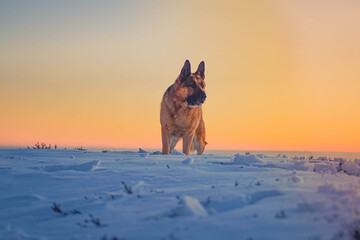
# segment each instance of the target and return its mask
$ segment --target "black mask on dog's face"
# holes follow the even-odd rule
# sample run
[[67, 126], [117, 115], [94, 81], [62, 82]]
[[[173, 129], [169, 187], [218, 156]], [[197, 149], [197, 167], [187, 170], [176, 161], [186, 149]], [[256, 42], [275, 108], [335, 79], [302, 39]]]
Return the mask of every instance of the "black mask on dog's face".
[[204, 103], [207, 96], [205, 92], [203, 90], [199, 89], [200, 90], [193, 94], [188, 96], [186, 99], [188, 106], [200, 106]]

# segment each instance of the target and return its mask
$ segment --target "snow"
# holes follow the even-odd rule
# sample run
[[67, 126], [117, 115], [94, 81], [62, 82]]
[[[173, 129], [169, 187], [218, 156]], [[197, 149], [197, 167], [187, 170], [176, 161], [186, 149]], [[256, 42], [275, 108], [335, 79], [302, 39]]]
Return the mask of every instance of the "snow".
[[144, 158], [147, 158], [149, 155], [149, 153], [140, 153], [140, 156]]
[[207, 211], [204, 208], [200, 202], [195, 198], [188, 196], [183, 196], [179, 203], [181, 207], [177, 208], [176, 209], [176, 210], [172, 212], [172, 217], [177, 216], [193, 216], [204, 217], [208, 215]]
[[253, 165], [262, 164], [266, 164], [266, 162], [258, 157], [252, 154], [246, 155], [244, 155], [236, 154], [234, 160], [233, 159], [234, 164], [243, 165]]
[[182, 161], [182, 163], [186, 165], [189, 165], [194, 164], [194, 159], [192, 158], [188, 158]]
[[46, 172], [67, 171], [66, 170], [82, 171], [85, 172], [92, 171], [96, 169], [100, 166], [101, 161], [94, 160], [96, 161], [91, 161], [76, 165], [63, 165], [45, 166], [41, 168]]
[[342, 170], [348, 174], [351, 175], [360, 176], [360, 165], [359, 161], [355, 161], [354, 163], [348, 162], [344, 162], [341, 166]]
[[300, 183], [304, 181], [304, 179], [302, 177], [298, 176], [296, 171], [293, 171], [292, 176], [289, 178], [288, 179], [289, 182], [296, 183]]
[[178, 151], [175, 149], [173, 151], [172, 149], [171, 155], [185, 155], [183, 153]]
[[360, 228], [360, 160], [353, 161], [343, 158], [320, 158], [308, 160], [301, 156], [293, 158], [282, 156], [272, 157], [264, 155], [237, 155], [228, 157], [207, 154], [186, 156], [177, 151], [167, 156], [141, 149], [137, 152], [128, 151], [108, 152], [96, 152], [73, 150], [40, 150], [0, 149], [0, 239], [191, 239], [287, 239], [323, 240], [328, 239], [358, 239]]
[[314, 165], [314, 171], [321, 173], [325, 173], [334, 174], [339, 171], [339, 168], [337, 168], [336, 164], [330, 163], [317, 163], [315, 164]]

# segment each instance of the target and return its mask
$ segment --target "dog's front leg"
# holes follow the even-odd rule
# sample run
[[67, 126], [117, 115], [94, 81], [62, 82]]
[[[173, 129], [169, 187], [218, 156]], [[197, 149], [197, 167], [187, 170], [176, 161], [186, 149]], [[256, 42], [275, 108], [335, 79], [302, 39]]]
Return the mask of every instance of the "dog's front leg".
[[162, 128], [162, 154], [169, 154], [170, 148], [170, 134], [166, 130]]
[[191, 152], [190, 151], [193, 140], [195, 133], [191, 133], [189, 134], [185, 134], [183, 137], [183, 153], [187, 155]]

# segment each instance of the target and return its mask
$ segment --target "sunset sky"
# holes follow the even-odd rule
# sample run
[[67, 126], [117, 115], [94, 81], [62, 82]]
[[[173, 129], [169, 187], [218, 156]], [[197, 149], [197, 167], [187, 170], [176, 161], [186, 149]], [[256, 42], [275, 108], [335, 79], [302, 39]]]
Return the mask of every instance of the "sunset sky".
[[235, 1], [0, 1], [0, 146], [33, 146], [37, 141], [65, 146], [135, 148], [161, 148], [159, 111], [161, 99], [164, 92], [176, 79], [185, 60], [189, 58], [194, 72], [201, 61], [205, 60], [206, 88], [208, 97], [203, 107], [204, 117], [207, 133], [208, 149], [360, 151], [360, 0], [262, 0]]

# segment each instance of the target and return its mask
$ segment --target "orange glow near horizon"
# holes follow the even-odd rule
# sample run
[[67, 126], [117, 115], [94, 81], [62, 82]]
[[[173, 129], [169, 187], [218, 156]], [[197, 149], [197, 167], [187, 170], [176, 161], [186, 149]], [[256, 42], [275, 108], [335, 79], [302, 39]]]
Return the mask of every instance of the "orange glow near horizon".
[[0, 39], [0, 146], [33, 146], [37, 141], [65, 146], [128, 148], [161, 148], [159, 115], [161, 98], [166, 88], [175, 81], [185, 60], [190, 59], [193, 72], [199, 63], [204, 60], [208, 97], [203, 108], [207, 133], [208, 149], [343, 151], [360, 151], [360, 66], [360, 28], [359, 1], [351, 0], [339, 1], [264, 0], [260, 1], [210, 1], [152, 2], [143, 1], [129, 2], [4, 2], [0, 2], [0, 28], [2, 35]]

